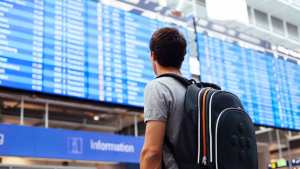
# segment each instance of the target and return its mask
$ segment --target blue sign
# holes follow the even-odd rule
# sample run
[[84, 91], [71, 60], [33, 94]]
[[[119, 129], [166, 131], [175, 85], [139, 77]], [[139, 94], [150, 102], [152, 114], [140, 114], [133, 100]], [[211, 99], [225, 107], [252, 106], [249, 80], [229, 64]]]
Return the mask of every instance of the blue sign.
[[110, 134], [91, 132], [75, 131], [59, 129], [51, 129], [10, 125], [0, 125], [0, 156], [15, 156], [37, 158], [63, 159], [70, 160], [96, 161], [113, 162], [138, 163], [141, 149], [144, 141], [143, 137], [133, 137]]

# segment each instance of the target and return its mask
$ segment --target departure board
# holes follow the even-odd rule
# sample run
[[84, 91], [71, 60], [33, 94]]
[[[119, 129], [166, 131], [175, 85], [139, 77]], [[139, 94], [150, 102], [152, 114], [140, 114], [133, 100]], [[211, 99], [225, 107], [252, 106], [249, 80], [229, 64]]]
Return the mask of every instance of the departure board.
[[[189, 32], [183, 27], [165, 23], [156, 19], [151, 19], [133, 11], [127, 11], [95, 0], [62, 0], [58, 1], [52, 0], [2, 0], [0, 4], [0, 85], [7, 87], [80, 98], [134, 106], [143, 106], [143, 91], [146, 83], [155, 77], [152, 71], [148, 44], [151, 35], [157, 28], [170, 25], [178, 27], [187, 37]], [[182, 71], [185, 76], [190, 76], [188, 63], [189, 57], [189, 52], [182, 67]]]
[[286, 59], [282, 56], [278, 56], [277, 52], [271, 52], [260, 47], [254, 48], [241, 46], [238, 40], [233, 40], [229, 38], [219, 37], [205, 32], [197, 33], [198, 43], [198, 49], [200, 65], [200, 70], [202, 81], [212, 82], [220, 85], [223, 89], [236, 94], [241, 100], [245, 109], [252, 119], [255, 124], [283, 128], [300, 130], [300, 66], [297, 62]]
[[290, 127], [288, 128], [293, 128], [300, 129], [300, 84], [300, 65], [296, 63], [298, 62], [295, 60], [289, 59], [285, 56], [281, 54], [279, 54], [277, 59], [276, 62], [277, 74], [278, 86], [279, 109], [283, 125]]

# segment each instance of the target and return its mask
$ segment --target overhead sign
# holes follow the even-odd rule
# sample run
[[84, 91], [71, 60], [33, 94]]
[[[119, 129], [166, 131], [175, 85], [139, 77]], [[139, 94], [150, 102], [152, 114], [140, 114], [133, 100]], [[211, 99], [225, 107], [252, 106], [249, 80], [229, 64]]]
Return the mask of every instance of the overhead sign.
[[236, 94], [241, 100], [246, 111], [256, 125], [261, 125], [279, 128], [283, 128], [296, 130], [300, 130], [300, 114], [296, 112], [300, 112], [300, 80], [299, 76], [300, 68], [300, 64], [298, 64], [296, 59], [285, 59], [289, 56], [268, 51], [258, 45], [248, 45], [240, 43], [240, 40], [233, 39], [228, 36], [224, 37], [208, 32], [198, 32], [197, 37], [201, 80], [221, 85], [223, 89]]
[[42, 158], [74, 160], [94, 161], [113, 162], [138, 163], [140, 153], [143, 143], [143, 137], [133, 137], [110, 134], [91, 132], [76, 131], [57, 129], [50, 129], [31, 127], [12, 125], [0, 125], [0, 156], [17, 156], [35, 158]]
[[[151, 35], [157, 28], [170, 26], [170, 23], [146, 16], [140, 10], [128, 8], [124, 3], [108, 0], [104, 1], [92, 0], [70, 1], [40, 0], [35, 3], [28, 1], [1, 1], [0, 26], [0, 87], [6, 87], [57, 95], [124, 105], [128, 106], [143, 107], [144, 98], [143, 94], [146, 83], [155, 77], [149, 57], [149, 51], [148, 47]], [[183, 75], [190, 76], [188, 57], [193, 54], [188, 51], [181, 69]], [[181, 26], [172, 18], [172, 26], [178, 27], [188, 40], [189, 32], [187, 28]], [[155, 9], [155, 3], [150, 2], [138, 5], [147, 9]], [[61, 10], [69, 8], [73, 10]]]

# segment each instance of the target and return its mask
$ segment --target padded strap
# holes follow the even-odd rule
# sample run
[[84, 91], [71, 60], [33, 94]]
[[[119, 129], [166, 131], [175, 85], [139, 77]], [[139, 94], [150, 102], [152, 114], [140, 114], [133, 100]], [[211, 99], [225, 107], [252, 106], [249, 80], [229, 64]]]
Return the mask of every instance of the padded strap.
[[166, 77], [171, 77], [175, 79], [180, 82], [180, 83], [186, 87], [187, 87], [192, 84], [195, 83], [196, 83], [196, 81], [192, 79], [190, 80], [187, 79], [179, 75], [171, 73], [168, 73], [160, 75], [157, 77], [155, 78]]
[[222, 90], [220, 89], [222, 88], [217, 85], [212, 83], [202, 82], [198, 83], [193, 79], [191, 79], [189, 80], [179, 75], [171, 73], [167, 73], [156, 77], [156, 78], [165, 77], [171, 77], [175, 79], [180, 82], [180, 83], [186, 87], [187, 87], [192, 84], [196, 84], [196, 82], [198, 86], [202, 88], [203, 87], [210, 87], [217, 90]]

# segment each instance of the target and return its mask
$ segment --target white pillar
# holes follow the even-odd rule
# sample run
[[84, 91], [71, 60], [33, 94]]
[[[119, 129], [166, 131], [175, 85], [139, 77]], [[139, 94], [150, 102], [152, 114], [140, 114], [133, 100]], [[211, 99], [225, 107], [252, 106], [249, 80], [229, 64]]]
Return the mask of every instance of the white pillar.
[[20, 125], [24, 125], [24, 99], [22, 95], [21, 99], [20, 112]]
[[276, 136], [278, 148], [279, 154], [279, 159], [282, 159], [282, 149], [281, 145], [280, 138], [279, 130], [277, 128], [276, 132]]
[[48, 128], [49, 126], [49, 105], [47, 102], [45, 105], [45, 128]]
[[134, 134], [137, 138], [138, 134], [138, 124], [137, 115], [134, 115]]

